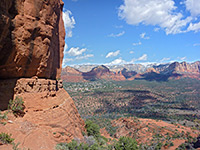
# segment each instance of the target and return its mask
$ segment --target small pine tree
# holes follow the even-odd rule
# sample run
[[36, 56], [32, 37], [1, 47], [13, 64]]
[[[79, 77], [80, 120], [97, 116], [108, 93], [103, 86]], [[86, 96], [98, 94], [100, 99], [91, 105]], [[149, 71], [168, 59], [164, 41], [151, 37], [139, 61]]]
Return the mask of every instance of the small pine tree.
[[13, 101], [12, 98], [9, 102], [8, 109], [11, 109], [13, 111], [14, 115], [23, 115], [24, 113], [24, 108], [25, 108], [23, 99], [21, 98], [23, 97], [16, 96], [16, 97]]
[[86, 124], [85, 127], [87, 131], [88, 136], [95, 136], [93, 137], [98, 138], [100, 135], [100, 127], [96, 124], [89, 120], [88, 120], [84, 123]]

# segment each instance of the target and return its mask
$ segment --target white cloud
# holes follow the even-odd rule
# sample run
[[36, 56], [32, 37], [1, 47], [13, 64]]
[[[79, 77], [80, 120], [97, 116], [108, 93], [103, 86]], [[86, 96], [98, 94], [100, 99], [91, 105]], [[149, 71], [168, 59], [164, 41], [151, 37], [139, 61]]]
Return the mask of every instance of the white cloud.
[[84, 48], [80, 49], [79, 47], [71, 47], [73, 48], [69, 48], [71, 49], [65, 53], [69, 54], [71, 56], [76, 56], [84, 54], [82, 53], [84, 52], [88, 49]]
[[157, 32], [161, 29], [159, 28], [154, 28], [154, 31]]
[[119, 11], [118, 15], [123, 19], [129, 24], [133, 25], [137, 25], [141, 23], [147, 25], [157, 25], [164, 29], [167, 35], [168, 34], [173, 34], [185, 32], [181, 29], [185, 27], [186, 27], [187, 24], [191, 22], [192, 18], [193, 17], [184, 17], [182, 14], [175, 11], [177, 7], [175, 6], [175, 2], [172, 0], [124, 0], [124, 4], [119, 7]]
[[64, 67], [68, 64], [66, 63], [74, 60], [71, 58], [65, 58], [64, 60], [63, 58], [62, 67]]
[[178, 57], [178, 59], [182, 60], [180, 61], [184, 61], [188, 58], [186, 57]]
[[82, 56], [78, 56], [74, 59], [76, 60], [89, 59], [87, 58], [94, 57], [94, 55], [92, 54], [87, 54]]
[[64, 49], [64, 56], [67, 52], [68, 46], [66, 42], [65, 44]]
[[132, 54], [135, 52], [133, 51], [128, 52], [131, 54]]
[[146, 55], [148, 54], [143, 54], [142, 56], [138, 58], [134, 58], [129, 62], [127, 63], [134, 63], [138, 61], [146, 61], [148, 56]]
[[138, 61], [146, 61], [147, 59], [147, 54], [143, 54], [142, 56], [138, 58], [134, 58], [130, 61], [126, 61], [121, 58], [121, 57], [114, 60], [109, 63], [105, 64], [106, 65], [112, 65], [127, 64], [133, 64]]
[[140, 42], [136, 43], [133, 43], [133, 46], [137, 46], [143, 44]]
[[74, 61], [73, 60], [72, 58], [66, 58], [63, 60], [65, 65], [66, 62]]
[[[190, 24], [187, 30], [189, 31], [193, 31], [197, 32], [200, 31], [200, 22], [198, 23], [193, 23], [195, 24], [191, 23]], [[200, 8], [199, 7], [199, 9], [200, 9]]]
[[87, 55], [79, 56], [78, 56], [74, 58], [65, 58], [64, 57], [62, 66], [65, 66], [67, 62], [72, 62], [78, 60], [79, 60], [87, 59], [93, 57], [95, 56], [92, 54], [85, 54]]
[[63, 18], [65, 29], [67, 33], [67, 37], [72, 37], [72, 28], [73, 30], [75, 23], [76, 25], [74, 17], [72, 16], [72, 12], [69, 10], [67, 10], [63, 12]]
[[137, 59], [137, 61], [143, 61], [147, 60], [147, 54], [143, 54], [142, 56]]
[[119, 55], [120, 54], [120, 50], [118, 50], [114, 52], [109, 52], [106, 56], [106, 58], [113, 57], [115, 57]]
[[164, 58], [160, 60], [160, 62], [164, 62], [170, 60], [170, 58]]
[[150, 37], [146, 36], [146, 33], [145, 32], [140, 34], [140, 38], [145, 39], [150, 39]]
[[198, 0], [186, 0], [185, 2], [186, 8], [189, 12], [190, 10], [191, 15], [195, 17], [198, 16], [200, 16], [200, 1]]
[[125, 31], [123, 31], [117, 34], [113, 34], [113, 33], [107, 36], [112, 37], [119, 37], [125, 34]]
[[114, 65], [125, 64], [127, 62], [121, 58], [117, 58], [119, 59], [116, 59], [106, 65]]

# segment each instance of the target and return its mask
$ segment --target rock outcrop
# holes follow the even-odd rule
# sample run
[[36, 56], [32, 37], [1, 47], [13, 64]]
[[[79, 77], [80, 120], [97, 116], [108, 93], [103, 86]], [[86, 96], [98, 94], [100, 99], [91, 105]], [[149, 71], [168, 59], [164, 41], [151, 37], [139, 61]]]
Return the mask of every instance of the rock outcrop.
[[99, 80], [103, 79], [104, 80], [112, 80], [119, 81], [124, 80], [126, 79], [120, 71], [118, 72], [113, 72], [109, 70], [106, 66], [102, 65], [100, 66], [94, 67], [91, 71], [87, 72], [82, 72], [74, 68], [68, 66], [64, 68], [63, 69], [61, 75], [61, 79], [65, 82], [85, 82]]
[[191, 63], [181, 62], [183, 63], [175, 62], [169, 65], [170, 66], [166, 68], [161, 72], [166, 74], [168, 73], [172, 73], [187, 74], [191, 73], [194, 74], [200, 74], [200, 61], [196, 61], [198, 62]]
[[47, 0], [43, 1], [39, 0], [1, 0], [0, 3], [0, 78], [6, 79], [10, 78], [31, 77], [36, 76], [44, 78], [54, 79], [59, 78], [61, 72], [61, 68], [63, 55], [63, 51], [65, 42], [64, 39], [65, 35], [64, 28], [64, 24], [62, 18], [62, 10], [64, 3], [60, 0]]
[[134, 71], [128, 71], [125, 67], [121, 72], [123, 76], [127, 79], [132, 77], [136, 75], [138, 73]]
[[63, 67], [61, 75], [61, 79], [66, 82], [86, 82], [86, 81], [83, 76], [83, 73], [76, 69], [68, 66], [64, 68]]
[[[193, 137], [197, 137], [199, 135], [200, 131], [191, 129], [190, 127], [183, 126], [179, 124], [170, 124], [166, 122], [159, 120], [148, 119], [140, 118], [135, 118], [131, 117], [129, 118], [120, 118], [112, 121], [112, 125], [113, 127], [117, 127], [116, 133], [114, 135], [115, 138], [119, 138], [123, 136], [125, 136], [133, 138], [140, 144], [141, 143], [148, 143], [148, 144], [152, 143], [156, 141], [156, 135], [160, 135], [160, 137], [173, 137], [173, 135], [178, 134], [176, 135], [181, 135], [181, 137], [187, 137], [189, 132], [189, 135]], [[173, 150], [177, 148], [178, 148], [178, 146], [185, 142], [185, 138], [172, 138], [168, 140], [175, 144], [171, 147], [168, 147], [169, 145], [161, 149], [169, 149]]]
[[[17, 96], [22, 98], [24, 102], [25, 108], [25, 115], [22, 117], [14, 117], [10, 112], [8, 115], [8, 120], [6, 120], [7, 124], [5, 125], [0, 124], [0, 133], [2, 132], [12, 134], [12, 138], [14, 138], [16, 143], [20, 143], [19, 147], [29, 149], [47, 149], [51, 150], [55, 149], [56, 144], [62, 142], [68, 142], [75, 138], [83, 138], [82, 132], [85, 131], [84, 126], [84, 122], [81, 118], [72, 99], [68, 94], [62, 87], [62, 82], [54, 80], [46, 79], [37, 79], [39, 78], [32, 79], [22, 78], [17, 80], [15, 86], [13, 90], [15, 98]], [[0, 149], [12, 149], [12, 146], [4, 145], [0, 147]], [[4, 80], [4, 82], [9, 83], [9, 80]], [[7, 84], [7, 89], [9, 89], [8, 86], [9, 84]], [[10, 83], [13, 83], [11, 79]]]
[[[8, 120], [5, 120], [6, 125], [0, 124], [0, 133], [4, 132], [12, 135], [16, 144], [19, 143], [19, 148], [26, 149], [55, 149], [55, 145], [60, 142], [67, 142], [75, 138], [83, 138], [82, 132], [85, 131], [84, 124], [73, 101], [66, 91], [62, 88], [62, 81], [57, 79], [60, 78], [63, 53], [65, 41], [64, 42], [65, 35], [64, 24], [62, 18], [62, 11], [64, 3], [60, 0], [1, 0], [0, 3], [0, 110], [7, 111], [9, 100], [20, 96], [24, 102], [24, 111], [23, 116], [17, 117], [10, 112], [8, 114]], [[12, 145], [0, 145], [0, 149], [12, 150]]]
[[[165, 64], [144, 66], [140, 64], [128, 64], [120, 65], [108, 66], [100, 65], [102, 66], [88, 65], [77, 65], [73, 67], [78, 68], [78, 70], [70, 67], [65, 67], [67, 68], [62, 70], [62, 77], [63, 81], [68, 82], [83, 82], [89, 80], [99, 80], [97, 79], [114, 80], [119, 81], [126, 80], [130, 80], [141, 79], [153, 81], [153, 80], [160, 81], [166, 81], [169, 79], [178, 79], [187, 77], [191, 78], [200, 79], [200, 61], [196, 61], [198, 62], [191, 63], [183, 62], [181, 63], [177, 62]], [[91, 71], [85, 72], [80, 71], [82, 70], [88, 70], [90, 67]], [[71, 78], [73, 80], [68, 80]], [[95, 67], [93, 68], [91, 69], [91, 67]]]

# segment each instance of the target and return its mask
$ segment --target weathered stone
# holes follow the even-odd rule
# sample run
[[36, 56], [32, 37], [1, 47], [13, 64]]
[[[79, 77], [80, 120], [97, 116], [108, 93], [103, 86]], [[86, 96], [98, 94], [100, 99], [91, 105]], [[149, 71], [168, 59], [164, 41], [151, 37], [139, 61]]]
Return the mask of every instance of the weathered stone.
[[45, 1], [37, 0], [1, 0], [0, 3], [0, 78], [8, 78], [31, 77], [36, 76], [44, 78], [55, 79], [60, 77], [64, 45], [65, 44], [64, 37], [65, 37], [64, 24], [62, 18], [62, 14], [63, 4], [62, 0], [43, 0]]
[[[83, 138], [82, 132], [85, 131], [84, 126], [84, 122], [81, 118], [72, 99], [67, 92], [63, 89], [62, 85], [62, 81], [50, 80], [50, 79], [27, 78], [23, 78], [16, 80], [11, 79], [9, 80], [0, 80], [0, 96], [5, 95], [2, 91], [6, 91], [7, 95], [11, 89], [15, 99], [16, 95], [22, 98], [24, 102], [25, 110], [24, 109], [25, 115], [22, 117], [14, 118], [10, 112], [8, 115], [8, 120], [13, 123], [7, 123], [5, 126], [0, 124], [0, 132], [5, 132], [11, 134], [14, 139], [16, 143], [20, 143], [19, 147], [23, 149], [23, 148], [38, 149], [55, 149], [55, 144], [62, 142], [68, 142], [75, 138]], [[8, 145], [0, 146], [0, 149], [13, 149]], [[0, 110], [4, 105], [7, 109], [7, 105], [6, 101], [1, 101]]]

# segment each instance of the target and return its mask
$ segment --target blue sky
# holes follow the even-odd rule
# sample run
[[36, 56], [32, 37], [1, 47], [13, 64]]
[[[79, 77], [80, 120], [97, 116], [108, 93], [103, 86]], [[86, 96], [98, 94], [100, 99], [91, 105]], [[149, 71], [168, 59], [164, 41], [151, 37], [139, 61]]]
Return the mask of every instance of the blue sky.
[[63, 66], [78, 64], [112, 64], [141, 63], [146, 64], [154, 62], [159, 63], [164, 63], [174, 61], [186, 61], [191, 62], [199, 60], [200, 52], [200, 0], [63, 0], [65, 4], [63, 16], [66, 32], [66, 42], [64, 54]]

